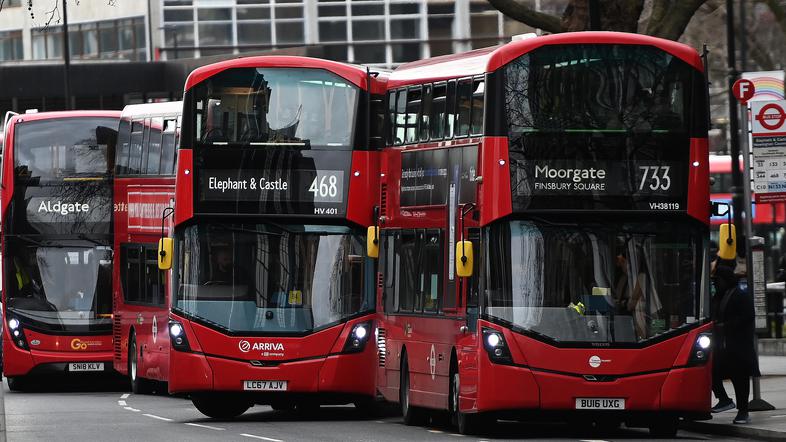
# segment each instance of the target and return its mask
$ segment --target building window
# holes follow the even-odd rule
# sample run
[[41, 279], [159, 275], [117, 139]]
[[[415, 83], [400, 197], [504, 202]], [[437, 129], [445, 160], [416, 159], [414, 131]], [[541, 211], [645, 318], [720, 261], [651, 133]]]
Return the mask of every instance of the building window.
[[[144, 61], [147, 57], [145, 23], [143, 17], [130, 18], [86, 23], [70, 24], [68, 28], [70, 56], [74, 59], [123, 59], [135, 61]], [[32, 37], [33, 59], [57, 59], [62, 58], [62, 33], [59, 27], [47, 29], [41, 28], [32, 30]]]
[[0, 61], [21, 60], [24, 58], [22, 41], [22, 33], [20, 29], [19, 31], [8, 31], [0, 32]]

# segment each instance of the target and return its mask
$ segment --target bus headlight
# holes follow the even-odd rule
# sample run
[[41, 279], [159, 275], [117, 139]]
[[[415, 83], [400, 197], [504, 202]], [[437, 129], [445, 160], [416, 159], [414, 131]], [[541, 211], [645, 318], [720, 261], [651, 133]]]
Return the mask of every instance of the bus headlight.
[[351, 353], [363, 351], [368, 340], [369, 335], [369, 331], [371, 328], [371, 322], [363, 322], [354, 325], [348, 337], [344, 347], [344, 353]]
[[17, 347], [24, 350], [28, 349], [26, 338], [22, 327], [20, 321], [16, 318], [10, 318], [7, 323], [11, 334], [12, 340]]
[[181, 323], [174, 320], [169, 320], [169, 329], [170, 339], [172, 346], [175, 350], [182, 351], [190, 352], [190, 346], [187, 339], [184, 329]]
[[693, 345], [690, 357], [689, 365], [700, 365], [706, 363], [710, 357], [712, 349], [712, 335], [709, 333], [700, 333], [697, 337]]
[[482, 332], [483, 336], [483, 341], [484, 347], [491, 361], [495, 363], [504, 364], [512, 364], [512, 358], [503, 334], [496, 330], [488, 328], [483, 328]]

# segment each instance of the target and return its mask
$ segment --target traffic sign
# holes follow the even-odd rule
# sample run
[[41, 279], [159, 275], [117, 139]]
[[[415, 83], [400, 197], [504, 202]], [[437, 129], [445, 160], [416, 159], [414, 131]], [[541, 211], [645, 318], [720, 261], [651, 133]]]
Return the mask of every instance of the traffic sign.
[[752, 102], [751, 109], [751, 113], [753, 118], [752, 125], [752, 133], [754, 136], [759, 135], [769, 136], [778, 135], [786, 135], [786, 128], [784, 125], [786, 122], [786, 100]]
[[746, 104], [755, 94], [755, 88], [754, 84], [751, 80], [745, 79], [739, 79], [732, 85], [733, 93], [737, 100], [741, 102], [742, 104]]

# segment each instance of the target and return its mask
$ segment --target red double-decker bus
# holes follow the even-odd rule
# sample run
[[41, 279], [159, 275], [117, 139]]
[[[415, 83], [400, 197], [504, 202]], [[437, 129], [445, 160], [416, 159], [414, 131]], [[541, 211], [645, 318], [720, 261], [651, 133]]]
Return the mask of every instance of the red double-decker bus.
[[708, 173], [707, 90], [702, 61], [695, 50], [675, 42], [624, 33], [581, 32], [529, 38], [496, 47], [410, 63], [397, 68], [388, 79], [388, 145], [382, 156], [380, 281], [381, 303], [379, 389], [387, 400], [400, 402], [406, 424], [422, 423], [429, 410], [450, 410], [462, 434], [480, 430], [499, 416], [516, 419], [547, 418], [593, 420], [604, 425], [649, 426], [655, 434], [675, 435], [679, 418], [700, 419], [710, 415], [710, 345], [708, 247], [710, 207]]
[[4, 158], [2, 166], [2, 205], [3, 307], [3, 371], [12, 390], [22, 389], [28, 376], [62, 373], [111, 372], [112, 342], [112, 301], [111, 292], [112, 258], [112, 176], [119, 112], [99, 111], [74, 111], [24, 114], [11, 117], [6, 126]]
[[[174, 205], [176, 152], [179, 140], [182, 102], [170, 102], [130, 105], [123, 109], [119, 127], [114, 189], [115, 206], [114, 241], [115, 254], [113, 287], [114, 297], [114, 368], [120, 373], [128, 376], [134, 393], [143, 393], [168, 380], [170, 342], [166, 330], [169, 316], [168, 281], [158, 267], [157, 249], [162, 230], [162, 211]], [[170, 217], [164, 225], [167, 229], [171, 223]]]
[[195, 406], [209, 417], [235, 417], [256, 403], [272, 405], [274, 409], [299, 408], [310, 409], [326, 403], [368, 404], [375, 396], [376, 348], [372, 338], [375, 306], [375, 261], [366, 256], [366, 229], [372, 221], [378, 186], [378, 150], [382, 145], [381, 135], [373, 132], [381, 113], [385, 73], [370, 73], [358, 66], [301, 57], [276, 56], [243, 58], [210, 65], [194, 70], [187, 80], [184, 97], [182, 139], [178, 153], [174, 237], [162, 239], [161, 267], [168, 268], [173, 259], [170, 323], [169, 392], [189, 394]]

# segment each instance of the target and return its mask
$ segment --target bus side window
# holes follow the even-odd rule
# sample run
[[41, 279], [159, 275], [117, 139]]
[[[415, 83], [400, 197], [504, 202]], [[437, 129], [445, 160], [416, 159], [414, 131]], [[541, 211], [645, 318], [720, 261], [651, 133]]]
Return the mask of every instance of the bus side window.
[[470, 120], [472, 97], [472, 79], [463, 79], [459, 81], [456, 95], [457, 97], [457, 110], [456, 137], [468, 136], [470, 129]]
[[445, 106], [445, 130], [444, 137], [448, 139], [453, 137], [456, 120], [456, 80], [452, 80], [447, 83], [447, 88]]
[[422, 248], [421, 256], [420, 275], [420, 291], [422, 299], [423, 311], [428, 312], [435, 313], [439, 310], [442, 299], [443, 271], [443, 247], [441, 236], [441, 231], [436, 230], [426, 233], [421, 244]]
[[420, 86], [410, 87], [408, 91], [407, 98], [406, 134], [406, 138], [405, 143], [409, 144], [417, 142], [419, 137], [419, 125], [421, 106], [421, 102], [422, 90]]
[[435, 140], [442, 139], [444, 135], [445, 123], [446, 101], [446, 92], [447, 88], [446, 83], [434, 85], [431, 109], [430, 128], [430, 139]]
[[396, 109], [396, 126], [394, 136], [394, 144], [399, 145], [405, 143], [406, 135], [406, 121], [407, 117], [406, 110], [406, 101], [407, 89], [402, 89], [397, 92]]
[[396, 307], [395, 292], [394, 288], [396, 264], [395, 247], [395, 232], [383, 232], [383, 246], [381, 251], [384, 255], [383, 259], [384, 263], [380, 262], [380, 268], [383, 272], [384, 308], [386, 312], [394, 312]]
[[144, 124], [140, 121], [133, 121], [130, 139], [129, 163], [127, 173], [130, 174], [140, 174], [140, 167], [142, 159], [142, 149], [144, 129]]
[[146, 174], [157, 175], [160, 173], [162, 142], [162, 133], [164, 122], [163, 118], [159, 117], [152, 118], [149, 134], [148, 144]]
[[127, 172], [129, 161], [130, 142], [131, 124], [129, 120], [123, 119], [119, 122], [118, 145], [116, 157], [116, 175], [125, 175]]
[[471, 126], [470, 135], [483, 135], [484, 111], [485, 83], [483, 79], [475, 79], [473, 83], [472, 103], [471, 112]]
[[466, 304], [467, 308], [477, 308], [479, 305], [480, 278], [483, 260], [480, 251], [480, 231], [476, 228], [471, 228], [468, 233], [468, 239], [472, 241], [472, 245], [475, 267], [472, 276], [467, 279], [467, 299]]
[[397, 282], [396, 286], [397, 310], [402, 311], [414, 311], [416, 307], [416, 299], [418, 287], [418, 279], [419, 274], [418, 267], [419, 262], [418, 237], [414, 231], [403, 231], [400, 235], [400, 239], [397, 243], [396, 252], [396, 266]]
[[432, 90], [433, 88], [431, 84], [425, 84], [423, 90], [421, 114], [419, 125], [419, 135], [420, 141], [429, 141], [430, 120], [432, 103]]
[[386, 137], [387, 145], [391, 145], [395, 144], [396, 116], [396, 91], [389, 91], [387, 95], [388, 105], [387, 114], [388, 112], [388, 118], [386, 130]]
[[142, 145], [142, 153], [140, 162], [139, 167], [139, 173], [144, 174], [148, 173], [147, 170], [149, 150], [150, 140], [151, 125], [152, 123], [151, 118], [145, 118], [144, 129]]
[[164, 131], [162, 135], [162, 148], [160, 172], [163, 175], [170, 175], [174, 173], [175, 156], [176, 148], [176, 120], [166, 120], [164, 123]]

